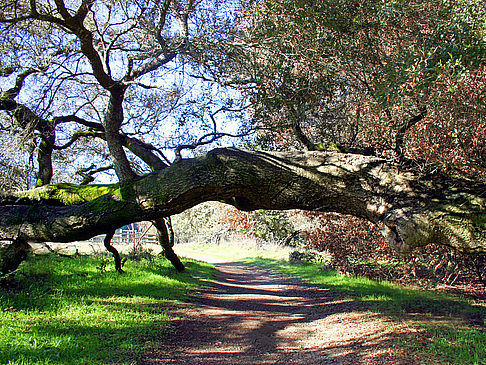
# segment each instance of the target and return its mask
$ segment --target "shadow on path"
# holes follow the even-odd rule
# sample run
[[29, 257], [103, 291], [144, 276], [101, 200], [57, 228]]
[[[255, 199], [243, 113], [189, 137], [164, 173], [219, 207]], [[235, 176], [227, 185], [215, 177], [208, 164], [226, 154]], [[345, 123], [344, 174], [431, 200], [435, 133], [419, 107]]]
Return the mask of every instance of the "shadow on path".
[[364, 304], [345, 299], [345, 294], [318, 287], [274, 273], [267, 269], [241, 263], [215, 264], [219, 272], [215, 281], [211, 286], [201, 289], [194, 299], [195, 307], [184, 311], [181, 320], [160, 348], [156, 348], [140, 363], [145, 364], [300, 364], [404, 364], [417, 363], [416, 359], [406, 357], [394, 350], [391, 340], [400, 335], [404, 329], [373, 312]]

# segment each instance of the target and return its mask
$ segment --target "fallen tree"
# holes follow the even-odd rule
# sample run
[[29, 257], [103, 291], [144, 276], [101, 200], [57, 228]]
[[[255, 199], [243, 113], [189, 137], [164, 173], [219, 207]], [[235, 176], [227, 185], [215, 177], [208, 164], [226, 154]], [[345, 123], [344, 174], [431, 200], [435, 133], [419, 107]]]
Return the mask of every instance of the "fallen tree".
[[242, 210], [269, 209], [301, 209], [326, 212], [332, 211], [362, 217], [380, 225], [390, 245], [402, 254], [432, 242], [450, 246], [469, 253], [486, 253], [486, 185], [437, 175], [429, 175], [397, 170], [397, 166], [383, 159], [368, 156], [327, 152], [252, 152], [229, 148], [214, 150], [198, 158], [181, 160], [166, 168], [122, 185], [76, 185], [66, 184], [50, 185], [27, 191], [2, 195], [0, 210], [0, 239], [13, 242], [2, 252], [2, 273], [14, 270], [24, 257], [17, 250], [25, 250], [29, 242], [67, 242], [90, 238], [133, 222], [156, 219], [179, 213], [202, 202], [211, 200], [224, 201]]

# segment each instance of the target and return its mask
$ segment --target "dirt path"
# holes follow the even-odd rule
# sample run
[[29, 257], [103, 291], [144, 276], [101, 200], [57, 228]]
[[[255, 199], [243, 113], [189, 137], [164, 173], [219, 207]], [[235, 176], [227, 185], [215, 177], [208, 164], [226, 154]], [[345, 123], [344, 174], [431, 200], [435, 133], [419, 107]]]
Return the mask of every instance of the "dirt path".
[[288, 364], [314, 365], [319, 364], [401, 364], [420, 363], [394, 347], [391, 340], [403, 333], [406, 329], [368, 310], [365, 305], [344, 299], [343, 294], [293, 280], [262, 268], [234, 262], [215, 264], [219, 272], [213, 285], [202, 289], [195, 297], [195, 306], [182, 312], [174, 330], [159, 348], [153, 349], [141, 363], [146, 364]]

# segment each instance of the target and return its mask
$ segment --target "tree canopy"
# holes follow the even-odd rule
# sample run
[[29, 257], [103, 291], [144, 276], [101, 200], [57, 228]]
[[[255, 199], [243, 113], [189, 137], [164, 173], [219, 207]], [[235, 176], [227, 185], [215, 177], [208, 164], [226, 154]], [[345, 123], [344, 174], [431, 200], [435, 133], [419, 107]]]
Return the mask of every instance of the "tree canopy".
[[231, 77], [238, 74], [238, 81], [251, 79], [257, 87], [246, 90], [255, 106], [254, 122], [272, 128], [273, 133], [261, 137], [274, 147], [278, 144], [313, 150], [325, 148], [331, 143], [343, 150], [371, 153], [387, 157], [422, 159], [484, 178], [486, 105], [484, 101], [485, 7], [478, 1], [328, 1], [304, 1], [259, 1], [252, 6], [238, 34], [241, 50], [237, 53]]
[[[76, 240], [111, 231], [132, 221], [153, 220], [165, 241], [168, 236], [162, 219], [206, 200], [223, 200], [243, 210], [296, 208], [352, 214], [380, 224], [392, 245], [403, 252], [434, 241], [472, 252], [486, 252], [485, 238], [486, 118], [485, 88], [486, 12], [482, 2], [474, 0], [455, 1], [437, 0], [304, 1], [272, 0], [250, 1], [144, 0], [10, 0], [0, 4], [0, 93], [0, 139], [16, 143], [2, 145], [0, 168], [10, 178], [1, 180], [0, 238], [8, 242], [1, 259], [19, 262], [31, 242]], [[252, 149], [291, 150], [286, 154], [219, 149], [192, 159], [215, 146], [231, 143]], [[110, 184], [94, 185], [97, 176], [112, 171], [116, 174]], [[14, 265], [4, 264], [1, 271], [8, 272]], [[23, 158], [13, 160], [13, 151]]]

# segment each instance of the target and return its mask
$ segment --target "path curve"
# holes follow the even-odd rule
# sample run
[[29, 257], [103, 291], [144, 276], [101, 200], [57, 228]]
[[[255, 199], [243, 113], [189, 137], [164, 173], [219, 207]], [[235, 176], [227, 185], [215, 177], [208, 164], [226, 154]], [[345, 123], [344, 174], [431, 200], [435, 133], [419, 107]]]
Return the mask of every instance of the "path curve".
[[331, 364], [407, 364], [420, 362], [407, 356], [398, 348], [394, 347], [392, 340], [403, 333], [404, 328], [376, 313], [371, 312], [364, 304], [345, 299], [344, 293], [310, 285], [284, 276], [263, 268], [238, 262], [214, 263], [218, 271], [215, 282], [199, 291], [194, 298], [194, 307], [181, 311], [181, 318], [159, 348], [152, 349], [140, 363], [145, 364], [219, 364], [224, 365], [253, 364], [300, 364], [304, 365]]

